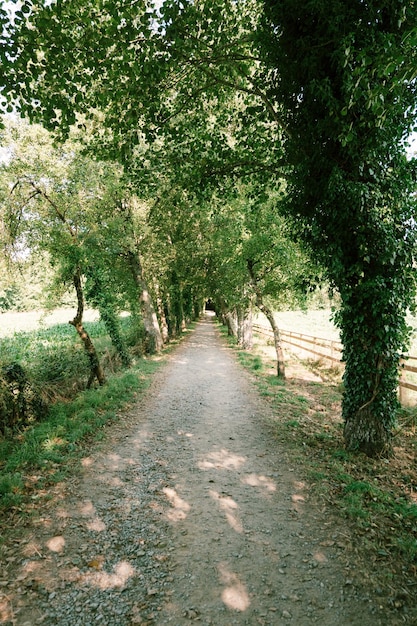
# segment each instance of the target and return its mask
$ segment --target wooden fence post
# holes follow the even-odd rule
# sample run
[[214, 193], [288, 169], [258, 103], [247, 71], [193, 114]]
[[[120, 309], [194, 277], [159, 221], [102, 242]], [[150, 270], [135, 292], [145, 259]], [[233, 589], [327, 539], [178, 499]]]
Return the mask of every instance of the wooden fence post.
[[403, 382], [406, 382], [406, 372], [404, 368], [405, 361], [404, 359], [400, 359], [400, 366], [399, 387], [399, 401], [401, 405], [404, 405], [406, 401], [406, 388], [400, 384]]

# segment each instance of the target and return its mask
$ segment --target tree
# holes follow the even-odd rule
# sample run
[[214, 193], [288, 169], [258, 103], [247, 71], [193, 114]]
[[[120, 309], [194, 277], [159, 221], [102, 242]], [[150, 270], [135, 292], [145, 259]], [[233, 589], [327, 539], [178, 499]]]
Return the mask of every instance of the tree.
[[[129, 256], [138, 257], [141, 222], [134, 215], [135, 209], [139, 214], [141, 209], [123, 182], [121, 168], [110, 161], [106, 163], [95, 161], [83, 154], [76, 137], [58, 146], [52, 146], [52, 138], [38, 127], [29, 127], [21, 122], [8, 127], [4, 132], [4, 138], [13, 148], [11, 161], [2, 168], [9, 179], [23, 191], [17, 199], [17, 186], [6, 205], [17, 210], [16, 214], [11, 210], [8, 217], [9, 231], [16, 223], [17, 233], [22, 239], [21, 245], [27, 249], [35, 248], [47, 251], [56, 269], [61, 271], [61, 291], [67, 278], [71, 279], [79, 270], [87, 279], [87, 293], [90, 297], [90, 303], [98, 308], [122, 362], [127, 363], [128, 359], [116, 318], [128, 302], [133, 309], [141, 309], [150, 348], [160, 350], [161, 341], [155, 342], [154, 335], [160, 332], [141, 267], [138, 279], [137, 264], [128, 263]], [[40, 213], [27, 211], [20, 222], [16, 218], [23, 207], [40, 199], [45, 204]], [[70, 251], [66, 249], [65, 232], [72, 235]], [[6, 188], [5, 199], [10, 195]], [[74, 258], [74, 249], [79, 250]]]
[[270, 192], [269, 198], [256, 201], [253, 196], [246, 201], [245, 222], [245, 230], [249, 235], [245, 240], [242, 253], [245, 259], [256, 306], [265, 315], [272, 329], [277, 359], [277, 376], [285, 379], [285, 363], [279, 328], [273, 311], [306, 305], [308, 291], [322, 281], [322, 270], [292, 238], [288, 225], [281, 213], [280, 205], [286, 197], [284, 180], [279, 188]]
[[340, 293], [342, 305], [336, 319], [341, 329], [346, 364], [343, 412], [347, 447], [373, 456], [386, 453], [390, 446], [391, 431], [397, 408], [396, 390], [400, 355], [406, 349], [409, 336], [404, 314], [414, 305], [415, 292], [414, 263], [415, 246], [413, 165], [406, 161], [403, 144], [413, 125], [416, 108], [416, 6], [383, 0], [351, 3], [291, 0], [276, 2], [265, 0], [265, 27], [260, 36], [260, 46], [270, 70], [264, 74], [269, 86], [269, 96], [282, 113], [286, 129], [285, 151], [290, 166], [287, 209], [293, 217], [295, 228], [325, 265], [330, 280]]
[[[9, 163], [2, 168], [8, 173], [2, 192], [5, 205], [4, 224], [10, 235], [11, 241], [21, 247], [23, 254], [25, 250], [47, 252], [63, 284], [70, 282], [75, 290], [77, 302], [77, 310], [73, 320], [69, 322], [76, 330], [83, 344], [90, 363], [89, 387], [96, 377], [100, 385], [104, 384], [105, 378], [94, 344], [83, 324], [84, 296], [82, 276], [83, 256], [82, 241], [76, 219], [83, 210], [83, 194], [88, 194], [89, 189], [83, 186], [83, 180], [69, 177], [69, 173], [73, 155], [67, 153], [65, 149], [58, 151], [53, 149], [47, 133], [39, 128], [23, 133], [23, 142], [11, 144], [14, 149]], [[18, 136], [23, 127], [10, 126], [11, 135]]]

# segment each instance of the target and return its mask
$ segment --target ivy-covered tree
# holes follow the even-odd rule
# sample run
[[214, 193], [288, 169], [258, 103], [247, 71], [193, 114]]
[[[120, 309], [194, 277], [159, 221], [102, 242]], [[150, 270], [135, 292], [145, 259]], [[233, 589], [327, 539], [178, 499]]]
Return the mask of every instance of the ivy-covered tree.
[[408, 346], [409, 331], [404, 317], [415, 301], [415, 238], [414, 164], [406, 161], [404, 143], [413, 127], [417, 102], [416, 84], [417, 50], [417, 6], [413, 3], [372, 0], [364, 2], [283, 0], [276, 2], [265, 0], [265, 27], [259, 37], [259, 44], [269, 71], [265, 69], [265, 80], [269, 86], [269, 96], [281, 112], [286, 131], [285, 152], [289, 167], [287, 211], [292, 215], [295, 229], [325, 265], [330, 281], [339, 290], [342, 306], [335, 319], [341, 330], [346, 365], [343, 410], [346, 446], [372, 456], [386, 453], [390, 446], [391, 431], [396, 414], [399, 359]]

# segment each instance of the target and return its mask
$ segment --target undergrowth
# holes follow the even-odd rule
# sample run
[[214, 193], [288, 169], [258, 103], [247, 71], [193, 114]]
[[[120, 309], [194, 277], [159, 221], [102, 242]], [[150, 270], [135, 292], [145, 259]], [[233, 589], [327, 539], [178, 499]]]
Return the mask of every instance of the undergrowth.
[[120, 412], [127, 409], [137, 396], [145, 391], [154, 372], [161, 362], [160, 358], [142, 359], [131, 370], [118, 373], [110, 378], [105, 386], [81, 392], [72, 402], [57, 402], [50, 409], [44, 420], [24, 429], [14, 437], [0, 439], [0, 511], [4, 513], [13, 509], [22, 511], [29, 498], [37, 499], [40, 491], [57, 482], [64, 480], [74, 466], [74, 462], [83, 454], [87, 443], [99, 440], [103, 435], [104, 425], [116, 421]]
[[[67, 477], [86, 446], [102, 437], [105, 425], [114, 422], [136, 397], [145, 391], [155, 370], [163, 360], [159, 357], [141, 358], [142, 351], [137, 349], [143, 334], [131, 325], [128, 319], [122, 319], [121, 323], [128, 345], [133, 346], [132, 354], [135, 358], [131, 368], [123, 369], [112, 349], [110, 341], [101, 322], [88, 323], [88, 330], [96, 345], [106, 368], [107, 382], [103, 387], [86, 389], [83, 380], [89, 372], [83, 349], [70, 325], [60, 324], [36, 331], [20, 333], [0, 341], [0, 366], [6, 371], [7, 363], [18, 363], [24, 372], [26, 389], [28, 379], [32, 393], [37, 390], [46, 401], [40, 415], [24, 422], [17, 422], [14, 428], [0, 432], [0, 514], [26, 513], [29, 509], [28, 505], [47, 493], [47, 487], [63, 480]], [[170, 351], [177, 341], [172, 341], [165, 352]], [[0, 402], [0, 413], [4, 408]]]

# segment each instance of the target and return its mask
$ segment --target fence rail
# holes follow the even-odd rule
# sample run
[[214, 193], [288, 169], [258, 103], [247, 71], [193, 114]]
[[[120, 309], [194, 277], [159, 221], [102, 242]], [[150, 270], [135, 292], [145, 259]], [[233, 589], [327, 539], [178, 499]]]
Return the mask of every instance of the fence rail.
[[[280, 336], [283, 343], [287, 343], [320, 357], [330, 360], [337, 363], [341, 363], [342, 346], [341, 342], [285, 330], [280, 330]], [[257, 332], [273, 340], [273, 331], [265, 326], [254, 324], [253, 329]]]
[[[341, 358], [342, 354], [342, 346], [341, 342], [290, 331], [284, 330], [280, 330], [280, 336], [283, 343], [289, 344], [310, 353], [338, 364], [343, 365]], [[405, 380], [405, 372], [417, 373], [417, 365], [408, 364], [408, 361], [412, 361], [417, 362], [417, 356], [411, 355], [406, 355], [401, 362], [401, 374], [399, 382], [400, 402], [402, 399], [402, 389], [407, 389], [417, 392], [417, 385]], [[273, 331], [269, 328], [255, 323], [253, 326], [254, 331], [273, 340]]]

